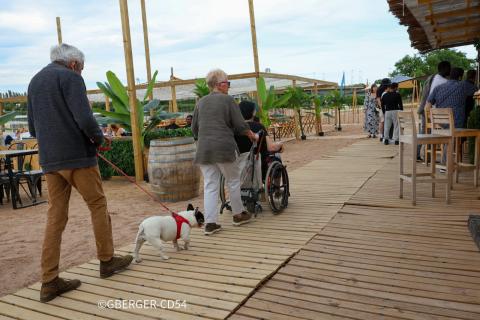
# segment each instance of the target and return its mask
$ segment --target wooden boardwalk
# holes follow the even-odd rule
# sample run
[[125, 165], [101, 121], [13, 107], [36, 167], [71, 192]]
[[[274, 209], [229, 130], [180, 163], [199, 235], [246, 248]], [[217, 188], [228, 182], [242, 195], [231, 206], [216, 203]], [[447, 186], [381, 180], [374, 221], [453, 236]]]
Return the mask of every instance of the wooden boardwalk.
[[[178, 253], [169, 248], [170, 260], [162, 261], [154, 249], [146, 244], [142, 250], [143, 263], [133, 265], [127, 270], [108, 279], [98, 278], [98, 262], [94, 260], [68, 270], [61, 276], [83, 280], [82, 287], [46, 304], [38, 303], [39, 283], [0, 298], [0, 319], [201, 319], [378, 319], [480, 319], [480, 255], [470, 238], [465, 224], [468, 213], [479, 208], [478, 192], [467, 179], [455, 187], [452, 206], [445, 206], [442, 186], [437, 187], [439, 198], [431, 199], [428, 186], [420, 184], [418, 207], [410, 207], [408, 183], [406, 188], [407, 200], [398, 200], [397, 163], [395, 146], [384, 147], [376, 141], [363, 140], [324, 159], [313, 162], [290, 173], [292, 192], [290, 207], [282, 214], [274, 217], [268, 210], [261, 214], [254, 223], [240, 227], [230, 227], [230, 214], [222, 215], [223, 232], [207, 238], [198, 230], [193, 230], [191, 250]], [[186, 307], [171, 309], [130, 307], [126, 308], [98, 308], [98, 302], [112, 300], [140, 301], [151, 300], [159, 301], [167, 299], [185, 301]], [[116, 251], [122, 254], [132, 252], [131, 244]]]
[[[146, 245], [141, 250], [143, 263], [133, 265], [127, 270], [108, 279], [99, 279], [97, 260], [67, 270], [60, 275], [67, 278], [79, 278], [83, 285], [77, 290], [63, 295], [46, 304], [38, 303], [40, 283], [0, 298], [0, 320], [13, 318], [33, 320], [50, 319], [197, 319], [201, 318], [224, 319], [240, 306], [258, 287], [278, 270], [325, 226], [344, 204], [361, 186], [392, 155], [392, 151], [387, 151], [384, 158], [377, 162], [368, 157], [360, 157], [354, 160], [345, 157], [341, 160], [333, 158], [317, 161], [290, 173], [292, 195], [289, 207], [283, 214], [276, 216], [266, 210], [253, 223], [240, 227], [231, 227], [231, 215], [225, 213], [220, 220], [225, 230], [208, 238], [197, 229], [192, 232], [191, 250], [178, 253], [169, 248], [170, 260], [162, 261], [152, 246]], [[185, 301], [186, 307], [172, 309], [150, 308], [98, 308], [99, 301], [120, 300], [132, 301], [154, 300], [159, 302], [163, 299]], [[369, 145], [359, 145], [351, 148], [370, 154]], [[130, 253], [134, 249], [132, 245], [116, 250], [120, 254]], [[362, 165], [360, 170], [352, 164]]]
[[[250, 298], [230, 319], [242, 320], [253, 319], [415, 319], [449, 320], [454, 319], [480, 319], [480, 253], [470, 237], [466, 224], [469, 213], [480, 211], [479, 190], [473, 188], [471, 174], [462, 176], [461, 184], [455, 184], [452, 196], [452, 204], [447, 206], [444, 201], [444, 186], [437, 186], [437, 198], [431, 199], [430, 185], [419, 184], [417, 207], [411, 207], [410, 195], [411, 185], [406, 184], [406, 200], [398, 199], [398, 157], [384, 165], [339, 211], [329, 223], [283, 267]], [[360, 157], [358, 147], [365, 148], [361, 143], [347, 148], [334, 157], [339, 159]], [[394, 149], [376, 144], [374, 149]]]

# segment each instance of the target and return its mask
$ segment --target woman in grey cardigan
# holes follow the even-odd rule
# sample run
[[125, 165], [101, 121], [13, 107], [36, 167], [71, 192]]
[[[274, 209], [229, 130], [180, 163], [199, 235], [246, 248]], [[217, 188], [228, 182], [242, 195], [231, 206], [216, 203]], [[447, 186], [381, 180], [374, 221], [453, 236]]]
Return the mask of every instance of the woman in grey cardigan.
[[240, 189], [241, 183], [240, 179], [241, 169], [237, 161], [238, 151], [234, 137], [235, 133], [246, 135], [252, 140], [259, 138], [250, 130], [233, 98], [228, 95], [229, 83], [225, 72], [219, 69], [208, 72], [206, 80], [210, 90], [210, 94], [201, 98], [195, 109], [191, 126], [194, 137], [198, 141], [195, 162], [200, 166], [204, 179], [205, 232], [207, 236], [220, 230], [221, 226], [217, 223], [218, 213], [217, 209], [221, 174], [223, 174], [230, 192], [230, 199], [233, 215], [233, 225], [240, 225], [251, 221], [252, 217], [250, 213], [246, 212], [242, 203]]

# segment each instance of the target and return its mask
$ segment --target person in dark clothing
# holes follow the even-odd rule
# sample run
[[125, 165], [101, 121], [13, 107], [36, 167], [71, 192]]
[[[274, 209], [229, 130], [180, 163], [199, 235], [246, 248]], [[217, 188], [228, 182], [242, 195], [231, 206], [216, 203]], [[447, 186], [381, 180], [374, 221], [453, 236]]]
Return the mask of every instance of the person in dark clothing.
[[[272, 153], [279, 152], [283, 152], [283, 144], [279, 142], [273, 142], [268, 135], [267, 130], [264, 125], [257, 121], [255, 121], [255, 114], [256, 110], [255, 103], [245, 100], [241, 101], [239, 105], [242, 115], [251, 129], [251, 131], [257, 134], [261, 132], [259, 141], [261, 142], [259, 146], [262, 159], [262, 175], [264, 179], [264, 177], [268, 168], [265, 159]], [[235, 135], [235, 138], [240, 154], [245, 154], [249, 152], [253, 144], [248, 137], [239, 135]]]
[[49, 206], [41, 260], [42, 276], [42, 284], [40, 292], [40, 302], [47, 302], [65, 292], [78, 288], [82, 282], [78, 280], [66, 280], [58, 277], [59, 271], [60, 249], [62, 234], [67, 223], [69, 202], [72, 186], [80, 193], [90, 209], [97, 251], [97, 256], [100, 261], [100, 277], [105, 278], [110, 276], [115, 272], [125, 269], [133, 260], [133, 256], [113, 257], [114, 252], [111, 221], [97, 163], [96, 149], [105, 139], [93, 115], [87, 98], [85, 85], [81, 75], [84, 65], [84, 55], [79, 49], [66, 44], [61, 44], [52, 48], [50, 53], [51, 63], [38, 72], [31, 80], [28, 89], [28, 122], [30, 134], [38, 140], [40, 166], [45, 174], [48, 187]]
[[14, 140], [11, 135], [7, 135], [4, 142], [6, 146], [7, 145], [10, 145], [13, 140]]
[[399, 132], [397, 116], [397, 111], [403, 110], [403, 106], [402, 99], [400, 95], [396, 90], [398, 89], [398, 83], [392, 83], [388, 88], [386, 93], [382, 96], [381, 100], [382, 104], [382, 110], [384, 110], [385, 114], [384, 140], [384, 144], [387, 145], [389, 144], [389, 132], [392, 125], [394, 126], [393, 135], [393, 139], [396, 145], [400, 144], [399, 143]]
[[[466, 98], [465, 107], [465, 124], [464, 128], [467, 128], [467, 122], [470, 114], [473, 109], [474, 109], [475, 103], [473, 96], [473, 95], [468, 94]], [[473, 88], [474, 91], [477, 91], [478, 89], [475, 85], [476, 74], [476, 70], [471, 70], [467, 71], [466, 78], [464, 82], [465, 86], [468, 87]]]
[[380, 116], [379, 129], [380, 141], [383, 141], [384, 135], [383, 136], [384, 131], [384, 127], [385, 117], [384, 111], [382, 107], [381, 98], [383, 94], [391, 83], [391, 80], [387, 78], [383, 78], [385, 79], [382, 79], [381, 83], [377, 90], [376, 95], [376, 99], [377, 107], [381, 109]]

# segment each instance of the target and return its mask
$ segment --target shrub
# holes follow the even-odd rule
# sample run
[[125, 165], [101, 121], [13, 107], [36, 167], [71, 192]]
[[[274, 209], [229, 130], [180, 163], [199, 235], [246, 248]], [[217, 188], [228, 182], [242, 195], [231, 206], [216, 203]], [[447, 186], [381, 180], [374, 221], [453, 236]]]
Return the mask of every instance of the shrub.
[[[135, 176], [135, 168], [133, 150], [133, 146], [131, 136], [130, 137], [117, 139], [112, 140], [111, 148], [112, 149], [101, 153], [104, 157], [113, 163], [129, 176]], [[117, 176], [121, 175], [107, 163], [103, 159], [99, 158], [98, 162], [102, 179], [108, 179], [112, 176]]]
[[189, 137], [193, 136], [191, 128], [187, 127], [184, 128], [172, 129], [167, 130], [163, 129], [156, 129], [149, 132], [145, 135], [145, 141], [144, 139], [145, 147], [149, 147], [150, 145], [150, 141], [157, 139], [166, 138], [179, 137], [183, 137], [187, 136]]

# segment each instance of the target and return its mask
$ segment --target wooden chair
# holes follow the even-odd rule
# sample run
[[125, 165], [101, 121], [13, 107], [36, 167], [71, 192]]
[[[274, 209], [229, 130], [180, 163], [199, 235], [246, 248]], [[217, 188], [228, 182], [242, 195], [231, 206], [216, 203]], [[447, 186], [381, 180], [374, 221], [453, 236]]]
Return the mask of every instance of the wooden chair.
[[[452, 161], [452, 140], [451, 136], [434, 134], [417, 134], [416, 126], [413, 111], [397, 112], [399, 124], [400, 172], [399, 176], [400, 180], [400, 191], [399, 196], [403, 199], [403, 182], [406, 181], [412, 183], [412, 204], [416, 206], [416, 184], [423, 182], [431, 183], [432, 187], [432, 197], [435, 197], [435, 183], [446, 183], [446, 202], [450, 203], [450, 197], [451, 179], [452, 171], [451, 167]], [[417, 173], [416, 153], [418, 145], [425, 145], [427, 144], [432, 145], [432, 161], [430, 173]], [[436, 167], [436, 146], [443, 144], [447, 145], [447, 178], [437, 178]], [[404, 153], [405, 144], [412, 145], [412, 154], [411, 171], [410, 175], [404, 172]]]
[[6, 162], [5, 158], [0, 158], [0, 204], [4, 205], [3, 204], [3, 200], [5, 196], [7, 197], [7, 201], [10, 201], [10, 196], [11, 188], [10, 181], [7, 170], [6, 166]]
[[[34, 155], [27, 155], [24, 160], [24, 170], [16, 174], [16, 179], [19, 184], [22, 179], [26, 181], [32, 199], [36, 200], [37, 194], [37, 189], [39, 195], [42, 196], [42, 183], [43, 171], [40, 169], [35, 170], [33, 164]], [[38, 145], [34, 144], [31, 149], [36, 149]]]
[[[451, 136], [452, 138], [452, 155], [453, 159], [452, 166], [456, 183], [458, 183], [459, 177], [459, 173], [461, 169], [467, 169], [474, 170], [474, 185], [476, 188], [478, 184], [479, 166], [479, 158], [478, 160], [480, 130], [476, 129], [455, 128], [452, 108], [435, 108], [431, 110], [432, 128], [432, 133]], [[462, 138], [466, 138], [471, 137], [475, 138], [475, 160], [473, 165], [468, 163], [463, 163], [462, 158]], [[453, 189], [453, 182], [452, 187]]]

